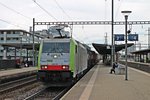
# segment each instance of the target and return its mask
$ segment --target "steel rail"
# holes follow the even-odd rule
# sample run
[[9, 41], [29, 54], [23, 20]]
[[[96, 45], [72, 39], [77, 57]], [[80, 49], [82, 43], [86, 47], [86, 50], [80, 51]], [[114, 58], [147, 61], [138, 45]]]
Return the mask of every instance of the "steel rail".
[[46, 88], [44, 88], [40, 90], [29, 96], [24, 99], [25, 100], [33, 100], [34, 98], [35, 97], [40, 94], [46, 90]]
[[5, 83], [0, 85], [0, 94], [2, 94], [6, 92], [13, 91], [11, 90], [16, 89], [22, 87], [22, 86], [30, 84], [37, 81], [35, 74], [34, 76], [29, 77], [17, 80], [8, 82], [9, 83]]

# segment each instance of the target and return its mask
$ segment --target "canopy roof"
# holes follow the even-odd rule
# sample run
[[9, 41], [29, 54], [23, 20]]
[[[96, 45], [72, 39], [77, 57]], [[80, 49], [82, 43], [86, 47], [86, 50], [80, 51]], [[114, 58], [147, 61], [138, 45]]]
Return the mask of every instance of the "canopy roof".
[[[32, 50], [33, 48], [33, 43], [0, 43], [1, 46], [8, 47], [15, 47], [17, 49], [22, 49], [20, 48], [25, 49]], [[40, 43], [39, 45], [39, 43], [35, 43], [35, 49], [38, 50], [39, 48]]]
[[[102, 55], [107, 54], [111, 54], [111, 45], [104, 44], [100, 44], [92, 43], [93, 47], [97, 50], [98, 53]], [[121, 44], [119, 45], [115, 45], [115, 52], [117, 52], [123, 49], [125, 49], [125, 44]], [[129, 43], [131, 44], [127, 44], [127, 47], [129, 47], [133, 45], [133, 43]]]
[[145, 54], [150, 53], [150, 49], [144, 49], [142, 50], [136, 51], [134, 52], [130, 52], [133, 54]]

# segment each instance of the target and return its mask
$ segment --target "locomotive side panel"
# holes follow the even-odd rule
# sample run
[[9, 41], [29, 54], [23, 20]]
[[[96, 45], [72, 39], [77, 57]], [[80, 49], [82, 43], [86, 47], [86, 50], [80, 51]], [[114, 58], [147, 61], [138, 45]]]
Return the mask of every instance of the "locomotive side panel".
[[70, 42], [70, 61], [69, 66], [70, 64], [70, 69], [73, 75], [73, 77], [75, 77], [77, 72], [75, 71], [79, 68], [76, 67], [77, 62], [76, 64], [76, 56], [77, 58], [76, 52], [76, 48], [77, 42], [76, 44], [75, 40], [71, 39]]
[[80, 73], [87, 69], [87, 61], [88, 57], [87, 54], [88, 56], [86, 48], [81, 44], [79, 44], [78, 47], [78, 53], [79, 57], [78, 55], [79, 63], [79, 73]]

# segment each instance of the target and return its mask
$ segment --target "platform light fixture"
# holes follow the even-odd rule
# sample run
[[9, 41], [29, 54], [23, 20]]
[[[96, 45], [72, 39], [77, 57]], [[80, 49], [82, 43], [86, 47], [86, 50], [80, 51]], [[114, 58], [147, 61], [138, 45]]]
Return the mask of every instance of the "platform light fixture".
[[127, 22], [129, 14], [133, 11], [122, 11], [120, 12], [124, 15], [125, 19], [125, 80], [128, 80], [128, 73], [127, 60], [127, 32], [128, 34], [127, 30], [127, 26], [128, 22]]

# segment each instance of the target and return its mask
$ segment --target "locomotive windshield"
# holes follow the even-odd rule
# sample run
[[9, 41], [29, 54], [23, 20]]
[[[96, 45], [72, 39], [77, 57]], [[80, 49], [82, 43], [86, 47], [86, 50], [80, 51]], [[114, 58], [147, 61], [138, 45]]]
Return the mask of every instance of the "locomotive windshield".
[[50, 42], [52, 43], [45, 42], [44, 44], [43, 42], [43, 48], [42, 52], [45, 53], [69, 53], [70, 48], [68, 47], [70, 47], [70, 43], [68, 42], [62, 42], [60, 43], [56, 42], [58, 43], [54, 43]]

